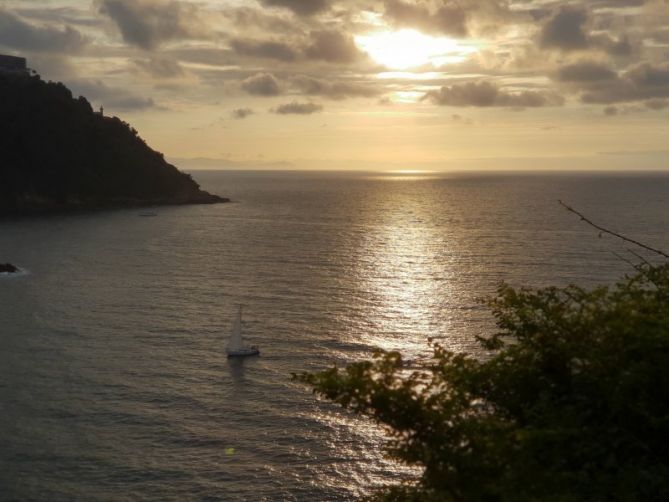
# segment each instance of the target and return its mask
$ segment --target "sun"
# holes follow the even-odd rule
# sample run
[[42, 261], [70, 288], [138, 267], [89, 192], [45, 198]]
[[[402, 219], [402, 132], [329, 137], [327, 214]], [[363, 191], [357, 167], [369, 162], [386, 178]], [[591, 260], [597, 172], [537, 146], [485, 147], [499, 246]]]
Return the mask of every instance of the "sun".
[[462, 61], [469, 54], [477, 50], [473, 47], [464, 45], [452, 39], [444, 37], [432, 37], [411, 29], [404, 29], [397, 31], [387, 31], [354, 37], [356, 44], [374, 60], [390, 69], [404, 70], [421, 66], [431, 63], [435, 66], [440, 66], [444, 64]]

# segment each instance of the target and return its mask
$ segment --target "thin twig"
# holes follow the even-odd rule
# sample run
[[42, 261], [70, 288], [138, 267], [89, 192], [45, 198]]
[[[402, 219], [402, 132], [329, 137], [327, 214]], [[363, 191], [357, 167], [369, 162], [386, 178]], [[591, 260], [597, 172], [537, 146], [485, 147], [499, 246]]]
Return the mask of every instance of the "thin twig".
[[666, 258], [669, 258], [669, 254], [668, 254], [661, 250], [653, 248], [633, 239], [629, 238], [600, 226], [594, 223], [582, 214], [566, 204], [562, 200], [558, 200], [559, 204], [561, 205], [569, 211], [579, 216], [581, 220], [593, 227], [602, 232], [616, 237], [633, 244], [642, 248], [660, 255]]
[[652, 264], [641, 255], [628, 248], [627, 251], [637, 258], [642, 261], [645, 265], [652, 266]]
[[611, 251], [612, 254], [621, 261], [623, 261], [629, 265], [631, 267], [636, 270], [639, 270], [639, 265], [628, 258], [626, 258], [622, 255], [613, 251]]
[[622, 261], [626, 263], [639, 272], [641, 268], [641, 265], [635, 263], [629, 259], [625, 257], [614, 251], [611, 251], [614, 256], [615, 256]]

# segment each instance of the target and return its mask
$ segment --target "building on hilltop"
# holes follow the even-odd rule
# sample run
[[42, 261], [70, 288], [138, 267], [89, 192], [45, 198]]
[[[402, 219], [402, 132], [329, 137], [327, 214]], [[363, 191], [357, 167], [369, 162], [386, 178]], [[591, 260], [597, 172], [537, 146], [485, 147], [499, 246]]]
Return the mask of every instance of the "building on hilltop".
[[29, 71], [27, 67], [27, 62], [26, 58], [0, 54], [0, 73], [7, 74], [23, 74], [27, 75]]

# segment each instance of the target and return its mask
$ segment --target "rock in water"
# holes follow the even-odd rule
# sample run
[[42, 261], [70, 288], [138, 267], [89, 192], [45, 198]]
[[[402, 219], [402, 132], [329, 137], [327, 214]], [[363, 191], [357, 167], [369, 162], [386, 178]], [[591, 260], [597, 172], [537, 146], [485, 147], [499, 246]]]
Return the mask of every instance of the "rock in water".
[[15, 266], [9, 263], [5, 263], [5, 264], [0, 263], [0, 273], [15, 273], [19, 271], [19, 269]]

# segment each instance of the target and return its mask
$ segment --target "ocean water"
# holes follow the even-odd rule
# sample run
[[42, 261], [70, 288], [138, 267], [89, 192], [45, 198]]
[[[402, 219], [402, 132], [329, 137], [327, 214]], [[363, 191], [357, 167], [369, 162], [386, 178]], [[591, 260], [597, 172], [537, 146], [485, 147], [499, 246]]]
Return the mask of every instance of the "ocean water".
[[[0, 500], [172, 500], [327, 501], [350, 500], [407, 472], [383, 457], [383, 433], [373, 425], [316, 399], [305, 387], [290, 381], [290, 372], [319, 369], [368, 357], [375, 348], [398, 349], [416, 363], [429, 356], [428, 336], [455, 350], [477, 352], [474, 336], [493, 329], [492, 319], [477, 299], [493, 293], [500, 281], [531, 286], [610, 283], [632, 269], [619, 255], [634, 259], [626, 244], [598, 233], [556, 204], [561, 198], [604, 226], [668, 250], [669, 176], [660, 174], [436, 174], [249, 172], [194, 172], [205, 189], [233, 198], [233, 204], [155, 208], [156, 217], [142, 217], [139, 210], [130, 209], [0, 221], [0, 262], [13, 262], [26, 272], [16, 277], [0, 276]], [[237, 303], [244, 303], [246, 340], [261, 346], [262, 357], [228, 362], [224, 351]]]

